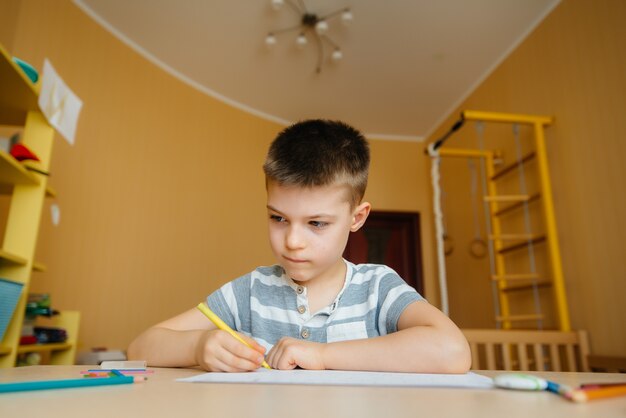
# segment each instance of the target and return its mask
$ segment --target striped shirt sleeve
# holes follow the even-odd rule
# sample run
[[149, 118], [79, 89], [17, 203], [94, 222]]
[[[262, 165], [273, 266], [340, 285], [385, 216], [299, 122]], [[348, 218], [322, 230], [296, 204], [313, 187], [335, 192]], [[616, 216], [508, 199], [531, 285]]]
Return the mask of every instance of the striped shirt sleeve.
[[392, 270], [388, 268], [388, 273], [383, 275], [379, 281], [378, 298], [378, 321], [379, 331], [381, 335], [392, 333], [398, 330], [397, 324], [401, 315], [409, 304], [425, 299], [410, 286], [396, 273]]
[[250, 300], [250, 285], [251, 279], [250, 274], [247, 274], [225, 284], [207, 297], [207, 306], [230, 327], [236, 331], [249, 333], [249, 323]]

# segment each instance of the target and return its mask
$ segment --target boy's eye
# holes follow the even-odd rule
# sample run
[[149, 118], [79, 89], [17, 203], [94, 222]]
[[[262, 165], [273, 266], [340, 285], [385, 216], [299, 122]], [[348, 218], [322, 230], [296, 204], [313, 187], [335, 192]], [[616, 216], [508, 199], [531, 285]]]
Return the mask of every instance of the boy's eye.
[[285, 222], [286, 220], [285, 218], [278, 215], [270, 215], [270, 219], [273, 221], [278, 222]]
[[316, 228], [323, 228], [327, 226], [328, 226], [328, 222], [318, 221], [311, 221], [308, 223]]

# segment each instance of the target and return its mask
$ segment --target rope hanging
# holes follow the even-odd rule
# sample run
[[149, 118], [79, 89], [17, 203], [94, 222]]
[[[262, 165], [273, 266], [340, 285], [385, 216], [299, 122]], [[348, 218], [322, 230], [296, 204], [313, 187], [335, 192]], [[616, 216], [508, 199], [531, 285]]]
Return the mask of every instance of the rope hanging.
[[437, 150], [439, 141], [429, 144], [427, 151], [431, 159], [431, 179], [433, 191], [433, 208], [435, 224], [435, 230], [437, 249], [438, 273], [440, 289], [441, 309], [445, 315], [449, 315], [449, 308], [445, 259], [443, 213], [441, 207], [440, 167], [441, 158]]
[[426, 152], [431, 158], [431, 177], [433, 192], [433, 208], [435, 223], [435, 230], [437, 246], [438, 275], [439, 279], [441, 304], [441, 309], [444, 314], [449, 315], [449, 307], [447, 287], [447, 281], [445, 261], [445, 234], [443, 222], [443, 214], [441, 206], [440, 167], [441, 158], [438, 152], [438, 150], [451, 135], [463, 126], [465, 120], [462, 113], [461, 118], [456, 122], [446, 134], [434, 142], [428, 145]]

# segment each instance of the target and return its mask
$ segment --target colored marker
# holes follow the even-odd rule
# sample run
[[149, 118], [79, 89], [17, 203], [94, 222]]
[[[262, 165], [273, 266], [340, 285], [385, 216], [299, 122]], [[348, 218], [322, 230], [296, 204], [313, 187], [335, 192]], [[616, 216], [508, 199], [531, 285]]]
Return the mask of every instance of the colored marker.
[[535, 376], [519, 373], [507, 373], [498, 375], [494, 379], [494, 383], [496, 387], [508, 389], [523, 390], [540, 391], [545, 390], [567, 397], [572, 390], [569, 386], [562, 385]]
[[[251, 346], [236, 333], [214, 313], [203, 303], [201, 303], [196, 306], [204, 315], [216, 325], [218, 329], [228, 332], [232, 336], [242, 343], [249, 347]], [[267, 369], [271, 369], [271, 368], [264, 359], [261, 365]]]

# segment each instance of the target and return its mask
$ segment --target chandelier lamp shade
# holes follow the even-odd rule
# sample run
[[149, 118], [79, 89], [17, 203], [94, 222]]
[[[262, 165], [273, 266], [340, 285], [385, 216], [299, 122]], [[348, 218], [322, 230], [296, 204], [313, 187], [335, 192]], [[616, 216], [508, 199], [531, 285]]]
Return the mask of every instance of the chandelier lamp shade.
[[272, 7], [277, 11], [283, 8], [283, 6], [287, 7], [297, 14], [299, 18], [299, 23], [288, 27], [270, 31], [265, 38], [265, 42], [268, 47], [272, 47], [278, 43], [277, 36], [288, 32], [297, 33], [295, 40], [296, 46], [301, 49], [305, 48], [312, 40], [316, 45], [318, 54], [316, 68], [316, 72], [320, 73], [325, 54], [325, 47], [332, 51], [329, 55], [332, 61], [340, 61], [343, 57], [343, 53], [338, 44], [329, 37], [327, 33], [329, 30], [329, 23], [334, 20], [340, 19], [342, 23], [347, 24], [351, 23], [353, 19], [352, 11], [348, 8], [344, 8], [322, 16], [313, 13], [308, 10], [303, 0], [271, 0]]

